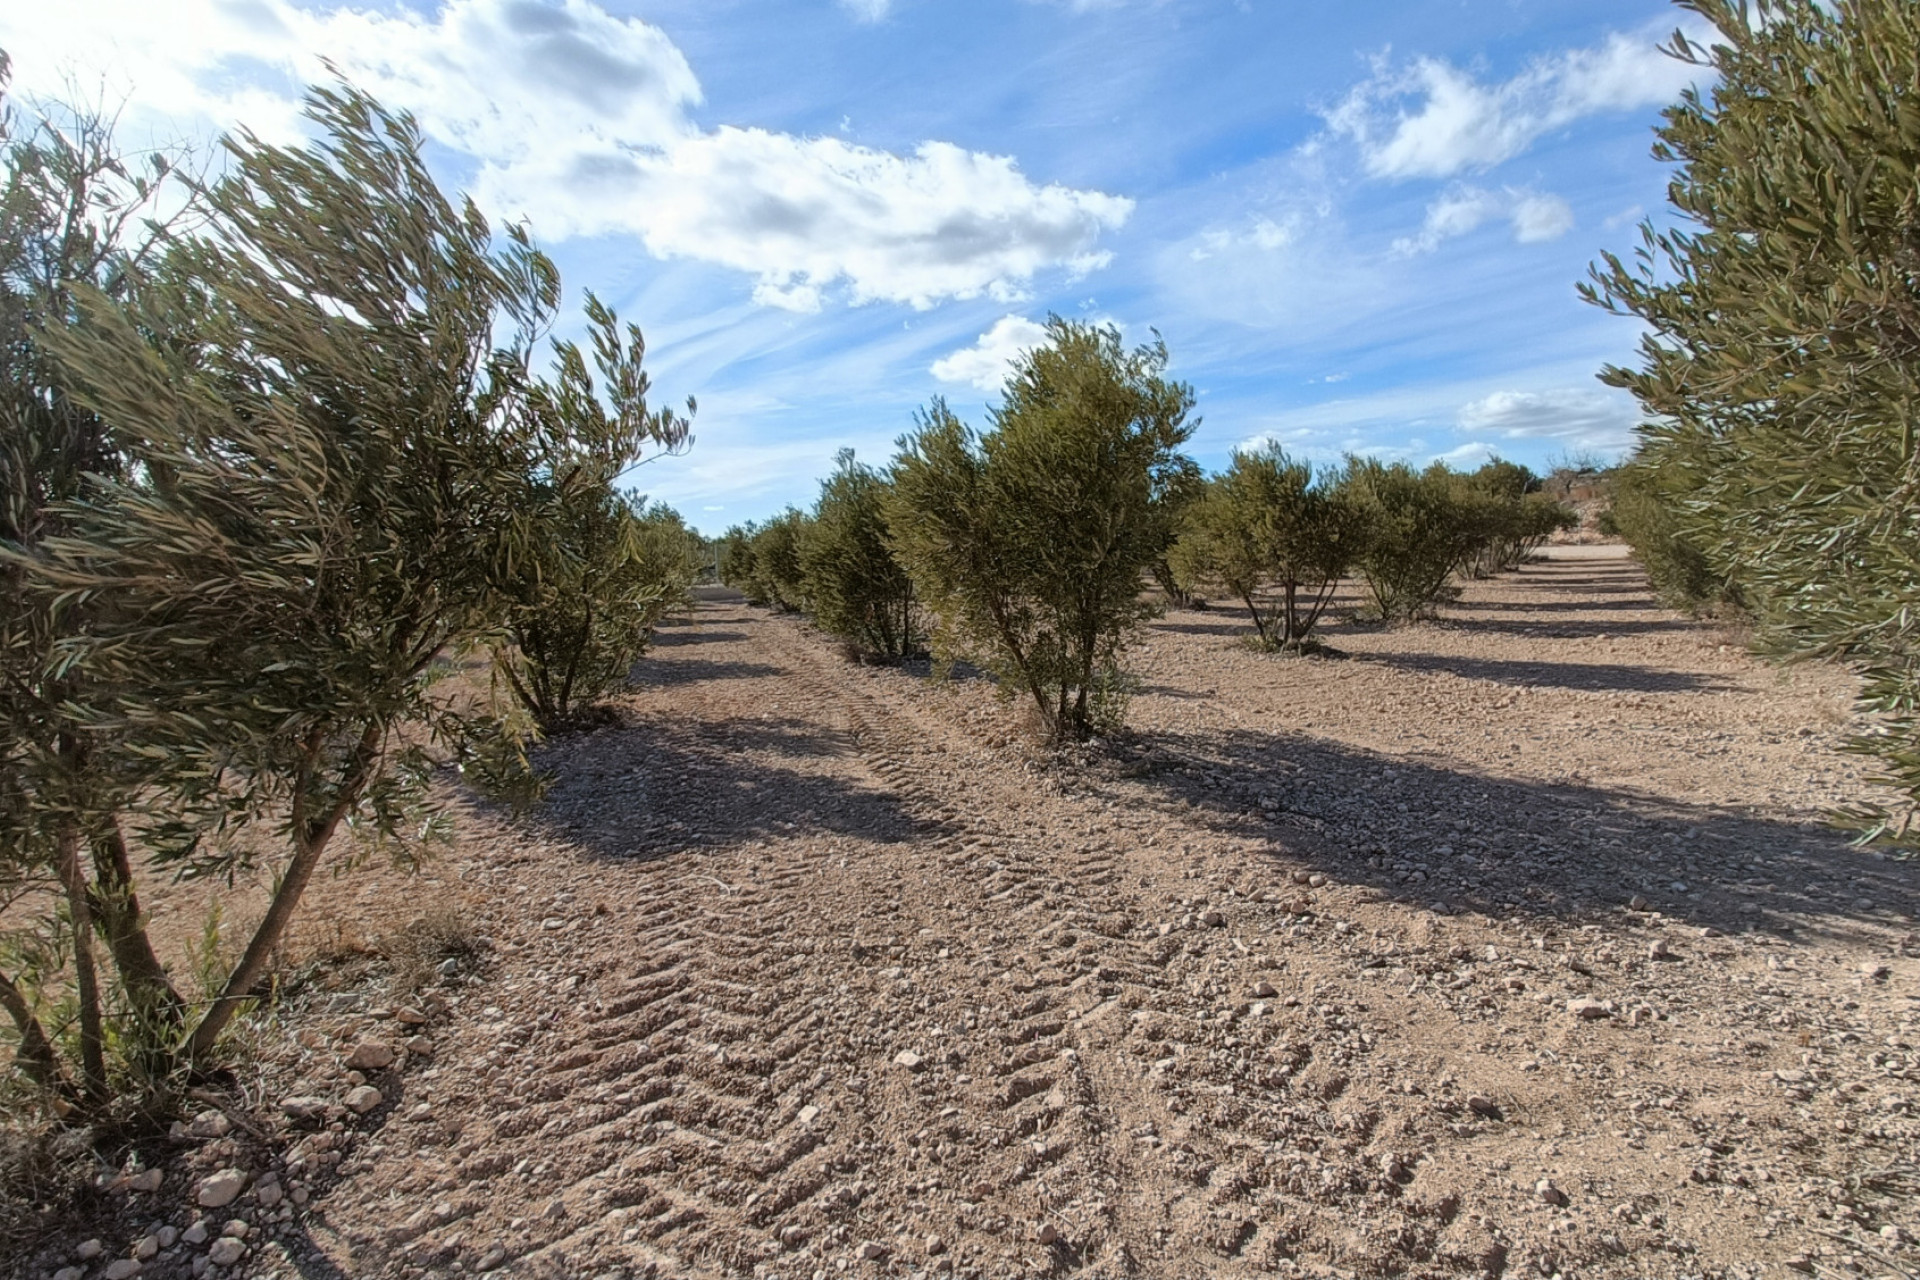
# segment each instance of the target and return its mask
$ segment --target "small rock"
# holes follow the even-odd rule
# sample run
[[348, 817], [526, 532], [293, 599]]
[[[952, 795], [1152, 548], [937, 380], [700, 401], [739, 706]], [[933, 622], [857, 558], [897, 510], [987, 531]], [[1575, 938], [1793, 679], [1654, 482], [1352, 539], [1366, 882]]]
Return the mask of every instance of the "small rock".
[[247, 1174], [239, 1169], [229, 1168], [202, 1179], [196, 1187], [195, 1199], [198, 1205], [208, 1208], [221, 1208], [233, 1202], [245, 1188], [247, 1183]]
[[929, 1235], [924, 1242], [924, 1250], [930, 1256], [936, 1256], [945, 1252], [946, 1245], [943, 1239], [937, 1235]]
[[426, 1024], [428, 1020], [427, 1015], [421, 1011], [410, 1007], [404, 1007], [396, 1011], [395, 1016], [397, 1020], [406, 1025], [418, 1026]]
[[1537, 1182], [1535, 1191], [1538, 1198], [1544, 1203], [1555, 1206], [1565, 1206], [1568, 1202], [1568, 1196], [1549, 1179], [1542, 1179]]
[[443, 961], [438, 968], [438, 974], [443, 979], [448, 979], [458, 976], [460, 969], [459, 960], [450, 958]]
[[1291, 879], [1294, 884], [1305, 885], [1309, 883], [1311, 874], [1303, 870], [1297, 870], [1291, 873]]
[[1225, 925], [1227, 919], [1221, 911], [1209, 909], [1200, 916], [1201, 923], [1209, 927], [1220, 927]]
[[507, 1251], [503, 1246], [496, 1244], [487, 1250], [479, 1259], [475, 1265], [476, 1271], [483, 1273], [489, 1272], [497, 1269], [504, 1264], [507, 1259]]
[[130, 1177], [127, 1183], [128, 1189], [135, 1192], [150, 1193], [159, 1190], [164, 1180], [164, 1171], [156, 1167], [141, 1170]]
[[210, 1232], [208, 1227], [204, 1220], [193, 1222], [183, 1233], [180, 1238], [186, 1244], [190, 1246], [197, 1246], [203, 1243], [208, 1239]]
[[918, 1071], [924, 1061], [921, 1055], [911, 1050], [902, 1050], [893, 1059], [894, 1064], [902, 1067], [910, 1071]]
[[1038, 1228], [1036, 1239], [1041, 1245], [1052, 1245], [1059, 1242], [1062, 1238], [1060, 1231], [1053, 1224], [1045, 1224]]
[[374, 1070], [383, 1070], [391, 1066], [395, 1059], [395, 1053], [389, 1045], [376, 1041], [365, 1041], [355, 1046], [344, 1062], [351, 1069], [363, 1071]]
[[246, 1254], [246, 1247], [243, 1242], [232, 1237], [224, 1236], [215, 1241], [208, 1250], [207, 1257], [212, 1264], [220, 1266], [230, 1266], [238, 1262]]
[[1795, 1085], [1805, 1083], [1809, 1077], [1806, 1071], [1798, 1069], [1780, 1069], [1773, 1073], [1776, 1080], [1784, 1084]]
[[162, 1246], [158, 1234], [148, 1234], [137, 1241], [133, 1249], [133, 1256], [142, 1261], [149, 1260], [157, 1254]]
[[1609, 1017], [1612, 1011], [1604, 1002], [1588, 997], [1582, 997], [1569, 1000], [1566, 1007], [1569, 1014], [1583, 1020], [1595, 1020]]
[[1869, 962], [1861, 964], [1859, 970], [1864, 978], [1869, 981], [1879, 982], [1887, 980], [1891, 973], [1890, 967], [1884, 963], [1876, 962]]
[[1811, 1257], [1804, 1255], [1795, 1255], [1784, 1260], [1783, 1265], [1791, 1270], [1811, 1275], [1815, 1273], [1815, 1264]]
[[877, 1261], [884, 1259], [890, 1251], [887, 1246], [878, 1242], [870, 1241], [862, 1244], [857, 1254], [862, 1260]]
[[1254, 997], [1263, 999], [1277, 997], [1277, 991], [1271, 983], [1263, 980], [1253, 986], [1251, 993]]
[[155, 1233], [161, 1248], [170, 1248], [179, 1238], [180, 1233], [173, 1225], [164, 1225]]
[[404, 1041], [402, 1046], [411, 1054], [423, 1057], [432, 1057], [434, 1053], [434, 1045], [431, 1039], [422, 1035], [415, 1035]]
[[323, 1118], [328, 1105], [327, 1099], [313, 1095], [298, 1095], [283, 1099], [280, 1105], [284, 1114], [295, 1121], [305, 1121]]
[[1649, 903], [1643, 895], [1635, 894], [1630, 900], [1628, 904], [1630, 909], [1637, 912], [1641, 912], [1647, 910]]
[[68, 1266], [55, 1271], [52, 1275], [51, 1280], [83, 1280], [85, 1273], [83, 1268], [76, 1266]]
[[142, 1272], [143, 1264], [140, 1260], [129, 1258], [122, 1258], [109, 1263], [103, 1273], [105, 1280], [131, 1280]]
[[245, 1240], [250, 1234], [252, 1229], [247, 1222], [241, 1219], [235, 1218], [228, 1221], [223, 1227], [221, 1233], [221, 1237]]
[[821, 1109], [818, 1105], [809, 1104], [800, 1108], [797, 1118], [802, 1125], [810, 1125], [821, 1113]]
[[1470, 1110], [1486, 1118], [1497, 1119], [1501, 1117], [1501, 1108], [1493, 1098], [1485, 1095], [1476, 1094], [1468, 1097], [1466, 1101]]
[[231, 1130], [231, 1121], [223, 1112], [215, 1109], [198, 1113], [189, 1124], [189, 1131], [193, 1137], [218, 1138], [226, 1136]]
[[1665, 941], [1656, 939], [1649, 944], [1647, 952], [1648, 959], [1652, 961], [1666, 961], [1676, 958]]
[[256, 1188], [255, 1194], [258, 1201], [263, 1207], [271, 1209], [279, 1205], [284, 1197], [283, 1189], [276, 1182], [262, 1184]]
[[76, 1248], [75, 1253], [76, 1258], [81, 1261], [90, 1261], [101, 1256], [104, 1251], [104, 1243], [100, 1240], [96, 1238], [84, 1241]]
[[1676, 880], [1669, 885], [1670, 890], [1676, 893], [1685, 893], [1689, 892], [1689, 886], [1684, 882]]
[[382, 1105], [384, 1098], [380, 1091], [372, 1086], [363, 1084], [354, 1088], [346, 1095], [345, 1105], [357, 1114], [364, 1114]]
[[1325, 887], [1329, 882], [1328, 877], [1323, 874], [1315, 873], [1308, 876], [1307, 882], [1310, 887], [1317, 888]]

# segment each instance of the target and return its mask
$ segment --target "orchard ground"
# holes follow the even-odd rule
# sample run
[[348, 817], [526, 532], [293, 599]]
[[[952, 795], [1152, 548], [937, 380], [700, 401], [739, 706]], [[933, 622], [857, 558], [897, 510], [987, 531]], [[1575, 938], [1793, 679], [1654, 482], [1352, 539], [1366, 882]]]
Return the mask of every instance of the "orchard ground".
[[[1249, 651], [1234, 610], [1175, 611], [1146, 630], [1127, 733], [1064, 760], [1032, 749], [1023, 711], [982, 681], [848, 666], [827, 638], [717, 592], [664, 632], [610, 726], [544, 748], [555, 791], [529, 824], [459, 798], [455, 844], [417, 875], [377, 869], [317, 885], [289, 961], [314, 965], [258, 1036], [259, 1058], [174, 1139], [146, 1144], [14, 1271], [163, 1276], [1045, 1276], [1879, 1276], [1920, 1269], [1919, 866], [1848, 848], [1823, 815], [1869, 795], [1863, 762], [1844, 754], [1852, 679], [1834, 668], [1764, 666], [1732, 636], [1659, 608], [1620, 549], [1575, 547], [1467, 591], [1441, 622], [1387, 630], [1338, 621], [1323, 636], [1341, 656], [1281, 659]], [[157, 893], [154, 914], [198, 928], [198, 888]], [[204, 1179], [227, 1169], [245, 1176], [230, 1204], [197, 1207]], [[404, 984], [363, 952], [409, 955]]]

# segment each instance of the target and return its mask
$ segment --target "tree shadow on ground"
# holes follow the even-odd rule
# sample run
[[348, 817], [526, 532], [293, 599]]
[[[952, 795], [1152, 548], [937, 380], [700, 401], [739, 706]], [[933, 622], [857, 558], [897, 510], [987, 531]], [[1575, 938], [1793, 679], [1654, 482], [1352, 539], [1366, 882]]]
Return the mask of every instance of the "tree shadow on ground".
[[1499, 617], [1487, 618], [1452, 614], [1443, 619], [1442, 625], [1450, 630], [1524, 637], [1577, 638], [1697, 632], [1697, 624], [1669, 619], [1638, 621], [1600, 619], [1589, 622], [1557, 617], [1526, 619]]
[[[1799, 823], [1585, 783], [1554, 784], [1509, 780], [1377, 754], [1303, 735], [1227, 731], [1157, 734], [1141, 759], [1118, 765], [1109, 786], [1121, 792], [1144, 787], [1149, 799], [1227, 834], [1273, 841], [1291, 857], [1306, 857], [1338, 880], [1373, 887], [1384, 896], [1449, 911], [1473, 910], [1496, 916], [1534, 915], [1574, 920], [1623, 910], [1640, 895], [1651, 910], [1724, 931], [1856, 931], [1868, 924], [1909, 926], [1920, 908], [1920, 867], [1853, 848], [1814, 813]], [[1270, 883], [1281, 884], [1282, 864], [1275, 858]]]
[[1380, 664], [1401, 670], [1445, 674], [1515, 686], [1548, 686], [1577, 690], [1635, 692], [1713, 692], [1735, 687], [1708, 675], [1617, 664], [1507, 660], [1424, 653], [1354, 653], [1355, 660]]
[[742, 717], [697, 721], [684, 716], [630, 716], [623, 724], [551, 743], [541, 750], [535, 764], [553, 778], [545, 800], [528, 819], [536, 829], [596, 854], [625, 861], [641, 861], [721, 849], [756, 840], [781, 839], [826, 832], [889, 843], [923, 838], [938, 825], [910, 816], [892, 794], [836, 776], [828, 761], [851, 754], [856, 747], [850, 733], [827, 731], [803, 717]]
[[735, 661], [712, 661], [693, 658], [677, 658], [673, 661], [650, 663], [642, 660], [634, 669], [629, 682], [635, 687], [674, 687], [707, 681], [766, 678], [781, 675], [781, 668], [762, 663]]

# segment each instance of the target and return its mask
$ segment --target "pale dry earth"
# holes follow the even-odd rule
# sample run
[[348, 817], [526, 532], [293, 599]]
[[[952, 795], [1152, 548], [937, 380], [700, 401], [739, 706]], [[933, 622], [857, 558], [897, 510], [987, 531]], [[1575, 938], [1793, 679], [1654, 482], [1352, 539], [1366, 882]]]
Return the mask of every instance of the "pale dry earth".
[[[1583, 548], [1468, 591], [1443, 622], [1402, 629], [1328, 628], [1340, 659], [1275, 659], [1244, 648], [1245, 622], [1226, 608], [1176, 612], [1148, 628], [1128, 734], [1064, 762], [1027, 746], [1022, 713], [984, 682], [852, 667], [803, 623], [716, 598], [664, 631], [613, 727], [550, 744], [556, 791], [530, 825], [461, 799], [456, 845], [417, 877], [375, 871], [320, 887], [306, 945], [432, 909], [463, 913], [483, 943], [421, 993], [363, 985], [297, 994], [229, 1106], [256, 1134], [208, 1116], [145, 1159], [166, 1170], [160, 1192], [109, 1191], [96, 1259], [76, 1259], [69, 1240], [19, 1264], [19, 1273], [101, 1275], [148, 1239], [141, 1275], [782, 1277], [977, 1276], [1882, 1276], [1920, 1269], [1920, 1056], [1920, 868], [1849, 849], [1820, 816], [1867, 793], [1862, 762], [1837, 750], [1849, 729], [1845, 672], [1764, 667], [1732, 638], [1658, 608], [1617, 548]], [[231, 1167], [250, 1185], [230, 1206], [196, 1209], [198, 1179]], [[246, 1223], [231, 1266], [179, 1233]], [[394, 1066], [348, 1075], [345, 1059], [364, 1042], [400, 1049]], [[342, 1106], [362, 1079], [382, 1096], [364, 1116]]]

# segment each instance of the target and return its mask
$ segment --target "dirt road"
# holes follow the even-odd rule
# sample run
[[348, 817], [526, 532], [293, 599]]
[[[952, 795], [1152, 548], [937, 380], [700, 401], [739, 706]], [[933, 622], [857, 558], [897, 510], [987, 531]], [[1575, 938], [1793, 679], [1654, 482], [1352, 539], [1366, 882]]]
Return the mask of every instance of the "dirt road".
[[[477, 921], [486, 960], [429, 993], [425, 1027], [402, 1027], [378, 991], [318, 997], [268, 1064], [264, 1091], [339, 1099], [354, 1044], [430, 1038], [373, 1081], [384, 1101], [364, 1118], [334, 1109], [335, 1137], [277, 1140], [279, 1182], [310, 1197], [299, 1212], [262, 1211], [243, 1269], [261, 1275], [782, 1276], [976, 1275], [1759, 1276], [1914, 1259], [1920, 872], [1846, 847], [1815, 822], [1824, 806], [1863, 793], [1857, 761], [1838, 755], [1848, 686], [1832, 671], [1782, 678], [1708, 630], [1655, 608], [1631, 564], [1569, 559], [1474, 588], [1446, 623], [1394, 631], [1335, 626], [1336, 661], [1280, 660], [1246, 651], [1226, 610], [1176, 613], [1150, 629], [1129, 736], [1062, 764], [1023, 746], [1019, 713], [984, 685], [851, 667], [799, 622], [719, 600], [664, 633], [616, 727], [553, 744], [544, 762], [561, 780], [531, 830], [469, 805], [457, 847], [427, 881], [344, 882], [327, 911], [452, 899]], [[223, 1138], [183, 1156], [182, 1177], [266, 1155]]]

